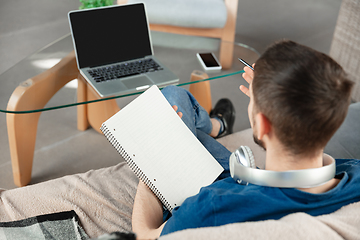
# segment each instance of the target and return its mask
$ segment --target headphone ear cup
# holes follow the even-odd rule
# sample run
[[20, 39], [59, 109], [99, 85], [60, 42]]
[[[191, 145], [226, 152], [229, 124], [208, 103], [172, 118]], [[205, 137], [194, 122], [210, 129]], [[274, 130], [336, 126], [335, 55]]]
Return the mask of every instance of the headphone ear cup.
[[256, 168], [255, 160], [252, 150], [247, 146], [241, 146], [241, 147], [243, 150], [248, 161], [250, 169], [251, 168]]

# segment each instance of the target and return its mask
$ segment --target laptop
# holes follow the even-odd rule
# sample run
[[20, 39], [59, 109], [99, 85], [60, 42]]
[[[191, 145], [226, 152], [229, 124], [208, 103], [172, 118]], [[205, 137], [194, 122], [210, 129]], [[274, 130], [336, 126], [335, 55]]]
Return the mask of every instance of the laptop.
[[68, 16], [78, 67], [81, 74], [97, 92], [101, 97], [114, 96], [146, 89], [153, 85], [164, 85], [177, 83], [179, 80], [177, 76], [165, 66], [154, 56], [153, 51], [145, 7], [144, 3], [135, 3], [137, 4], [118, 5], [91, 9], [71, 11]]

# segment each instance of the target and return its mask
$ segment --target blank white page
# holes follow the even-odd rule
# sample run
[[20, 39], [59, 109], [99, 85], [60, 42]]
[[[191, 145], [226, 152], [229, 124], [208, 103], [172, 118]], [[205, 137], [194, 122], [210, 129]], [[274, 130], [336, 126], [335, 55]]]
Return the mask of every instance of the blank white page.
[[209, 185], [220, 175], [223, 170], [221, 166], [212, 156], [187, 127], [170, 105], [159, 89], [154, 85], [109, 119], [103, 124], [102, 129], [109, 140], [119, 152], [126, 160], [138, 177], [144, 181], [170, 211], [177, 206], [180, 206], [185, 199], [198, 193], [201, 187]]

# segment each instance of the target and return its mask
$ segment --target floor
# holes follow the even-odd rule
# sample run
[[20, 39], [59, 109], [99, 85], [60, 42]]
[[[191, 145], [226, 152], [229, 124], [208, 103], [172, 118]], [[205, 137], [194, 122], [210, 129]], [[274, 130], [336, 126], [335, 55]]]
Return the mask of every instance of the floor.
[[[236, 41], [246, 44], [256, 49], [261, 53], [274, 41], [285, 38], [293, 40], [328, 54], [341, 2], [340, 0], [321, 0], [317, 1], [307, 0], [300, 1], [278, 0], [269, 1], [265, 0], [239, 0], [236, 34]], [[76, 107], [48, 112], [42, 114], [39, 122], [31, 184], [33, 184], [69, 174], [73, 174], [113, 165], [123, 160], [101, 134], [91, 129], [81, 132], [77, 130], [76, 121]], [[0, 0], [0, 75], [25, 57], [69, 32], [67, 12], [79, 8], [79, 0], [28, 0]], [[13, 183], [5, 114], [0, 113], [0, 150], [2, 154], [0, 158], [0, 188], [10, 189], [16, 187]], [[247, 115], [242, 112], [238, 112], [234, 130], [238, 131], [248, 127]], [[229, 90], [224, 88], [224, 93], [220, 89], [216, 94], [215, 99], [227, 94]], [[239, 103], [241, 109], [247, 109], [247, 100]]]

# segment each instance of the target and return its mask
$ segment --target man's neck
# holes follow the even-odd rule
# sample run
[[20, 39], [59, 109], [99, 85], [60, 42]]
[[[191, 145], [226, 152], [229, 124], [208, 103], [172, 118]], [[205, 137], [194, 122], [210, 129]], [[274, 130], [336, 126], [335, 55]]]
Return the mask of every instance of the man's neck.
[[[289, 154], [285, 151], [277, 150], [272, 150], [271, 148], [266, 150], [266, 163], [265, 168], [266, 170], [279, 171], [300, 170], [304, 169], [317, 168], [323, 167], [323, 151], [319, 151], [318, 153], [310, 155], [293, 155]], [[311, 193], [323, 193], [332, 189], [338, 184], [340, 180], [335, 178], [317, 187], [307, 188], [298, 188], [300, 190]]]
[[275, 171], [282, 171], [297, 170], [313, 168], [318, 168], [323, 166], [323, 150], [313, 154], [301, 155], [296, 155], [290, 154], [286, 151], [280, 148], [269, 148], [266, 152], [266, 162], [265, 169]]

